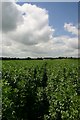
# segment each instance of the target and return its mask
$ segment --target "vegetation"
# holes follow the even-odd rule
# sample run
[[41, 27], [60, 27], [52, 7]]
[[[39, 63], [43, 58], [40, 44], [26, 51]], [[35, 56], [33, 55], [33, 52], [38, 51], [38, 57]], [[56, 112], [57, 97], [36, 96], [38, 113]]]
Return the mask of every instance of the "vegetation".
[[80, 120], [80, 84], [79, 79], [80, 79], [78, 74], [79, 72], [79, 68], [78, 59], [57, 59], [53, 60], [30, 60], [3, 60], [2, 65], [2, 89], [3, 87], [2, 95], [3, 93], [2, 102], [3, 100], [2, 109], [2, 120]]
[[2, 77], [1, 73], [2, 69], [2, 61], [0, 59], [0, 120], [1, 120], [2, 114]]

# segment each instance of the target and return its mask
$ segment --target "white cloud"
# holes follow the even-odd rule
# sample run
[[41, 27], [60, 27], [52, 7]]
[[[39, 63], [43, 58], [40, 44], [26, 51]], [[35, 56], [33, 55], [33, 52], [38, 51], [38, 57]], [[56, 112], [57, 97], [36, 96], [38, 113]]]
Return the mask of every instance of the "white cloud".
[[[36, 6], [37, 5], [32, 5], [27, 3], [21, 6], [16, 4], [17, 3], [7, 3], [3, 4], [3, 6], [4, 9], [3, 12], [4, 15], [2, 16], [3, 18], [3, 37], [2, 50], [3, 56], [20, 57], [29, 57], [27, 56], [34, 57], [40, 57], [51, 56], [55, 57], [62, 56], [77, 56], [78, 44], [77, 36], [74, 38], [66, 35], [59, 36], [55, 36], [55, 29], [50, 26], [49, 25], [49, 15], [47, 10]], [[75, 29], [78, 29], [70, 23], [71, 24], [67, 24], [67, 22], [64, 26], [65, 29], [73, 34], [77, 35], [77, 33]], [[73, 27], [74, 29], [74, 30], [72, 29]], [[69, 28], [70, 26], [70, 30]]]
[[[6, 13], [3, 15], [3, 30], [10, 31], [7, 34], [7, 36], [16, 41], [16, 39], [19, 43], [20, 42], [24, 44], [31, 45], [36, 44], [40, 42], [45, 42], [51, 39], [54, 29], [51, 28], [48, 24], [48, 14], [46, 10], [40, 8], [35, 5], [27, 4], [23, 4], [25, 5], [21, 6], [14, 4], [10, 3], [6, 3], [5, 5], [5, 11], [6, 9], [8, 10], [6, 12], [4, 11], [2, 11]], [[21, 24], [17, 24], [17, 22], [19, 23], [18, 17], [20, 19], [19, 17], [23, 18], [23, 20]], [[12, 10], [14, 11], [9, 15], [9, 11]], [[24, 14], [25, 12], [25, 14], [26, 15], [18, 16], [21, 15], [20, 13]], [[16, 15], [17, 14], [19, 14], [19, 15], [16, 16]], [[17, 8], [16, 9], [16, 10], [13, 9]], [[11, 31], [8, 30], [13, 30]], [[16, 14], [15, 14], [15, 11], [16, 13]], [[6, 18], [6, 22], [5, 20]]]
[[21, 24], [21, 23], [23, 19], [23, 17], [22, 17], [20, 12], [17, 8], [14, 2], [13, 3], [11, 2], [2, 2], [2, 28], [3, 32], [7, 32], [13, 30], [17, 28], [17, 25]]
[[65, 23], [64, 26], [65, 30], [67, 30], [67, 31], [72, 33], [73, 34], [78, 35], [78, 28], [71, 23]]
[[0, 56], [2, 56], [2, 33], [0, 33]]

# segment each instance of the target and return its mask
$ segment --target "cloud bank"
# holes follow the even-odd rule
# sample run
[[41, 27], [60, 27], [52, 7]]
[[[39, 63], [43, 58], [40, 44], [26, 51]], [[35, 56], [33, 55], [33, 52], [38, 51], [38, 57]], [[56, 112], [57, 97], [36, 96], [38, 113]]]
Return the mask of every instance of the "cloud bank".
[[[70, 33], [75, 35], [75, 37], [72, 37], [67, 35], [55, 36], [55, 28], [49, 25], [49, 14], [47, 10], [36, 6], [37, 5], [33, 5], [26, 3], [21, 6], [17, 4], [14, 2], [3, 2], [2, 5], [2, 33], [3, 31], [2, 38], [2, 56], [13, 57], [46, 57], [44, 56], [50, 57], [48, 56], [55, 57], [64, 56], [71, 57], [69, 56], [77, 57], [78, 55], [78, 49], [80, 48], [78, 45], [78, 30], [76, 26], [75, 26], [71, 23], [64, 23], [64, 30], [65, 30]], [[0, 33], [1, 35], [1, 31]]]

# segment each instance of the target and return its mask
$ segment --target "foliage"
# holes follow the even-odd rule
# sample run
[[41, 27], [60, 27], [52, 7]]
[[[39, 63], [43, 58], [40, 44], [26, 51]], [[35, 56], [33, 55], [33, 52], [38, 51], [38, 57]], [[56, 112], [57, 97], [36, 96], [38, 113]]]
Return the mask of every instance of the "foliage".
[[59, 60], [54, 59], [56, 60], [30, 60], [32, 61], [26, 60], [7, 60], [3, 61], [2, 66], [2, 71], [3, 69], [2, 76], [2, 89], [3, 87], [2, 96], [3, 94], [2, 100], [3, 102], [2, 107], [2, 111], [3, 115], [2, 120], [80, 120], [80, 91], [79, 93], [80, 87], [79, 74], [78, 60], [76, 59], [65, 59]]

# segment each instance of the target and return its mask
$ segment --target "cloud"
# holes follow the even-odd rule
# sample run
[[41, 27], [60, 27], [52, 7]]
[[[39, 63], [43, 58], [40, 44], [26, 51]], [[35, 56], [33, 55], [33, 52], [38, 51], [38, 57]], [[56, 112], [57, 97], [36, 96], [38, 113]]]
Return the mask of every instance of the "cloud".
[[[46, 10], [38, 7], [35, 5], [28, 4], [24, 4], [23, 6], [16, 5], [15, 3], [4, 3], [3, 6], [3, 17], [2, 15], [3, 21], [3, 30], [4, 32], [8, 32], [7, 35], [8, 36], [12, 39], [16, 41], [16, 39], [19, 43], [20, 42], [24, 44], [31, 45], [36, 44], [40, 42], [45, 42], [51, 39], [54, 29], [51, 28], [48, 24], [48, 14]], [[11, 12], [11, 13], [9, 12], [10, 10]], [[20, 20], [24, 19], [23, 20], [23, 21]], [[25, 12], [25, 16], [24, 14]], [[22, 17], [21, 15], [22, 13]], [[20, 23], [21, 22], [23, 23]]]
[[[3, 16], [2, 14], [3, 22], [2, 26], [3, 28], [3, 34], [2, 41], [3, 39], [2, 46], [2, 54], [3, 56], [18, 57], [41, 57], [50, 56], [54, 57], [65, 56], [77, 56], [78, 46], [77, 33], [75, 29], [77, 29], [75, 25], [74, 27], [70, 22], [69, 24], [65, 23], [64, 28], [71, 33], [76, 35], [76, 37], [71, 37], [67, 35], [55, 36], [55, 29], [51, 26], [49, 24], [49, 14], [47, 10], [36, 6], [37, 5], [33, 5], [26, 3], [21, 6], [13, 2], [9, 3], [9, 2], [3, 4]], [[70, 30], [69, 28], [70, 26]], [[72, 29], [73, 27], [74, 29]]]
[[20, 12], [17, 8], [17, 7], [14, 2], [2, 2], [2, 31], [4, 32], [8, 32], [13, 30], [17, 28], [17, 25], [21, 24], [21, 23], [23, 19], [23, 17], [22, 17]]
[[73, 34], [78, 35], [78, 28], [71, 23], [65, 23], [64, 25], [64, 29], [67, 30], [67, 31], [72, 33]]
[[0, 56], [2, 56], [2, 33], [0, 33]]

